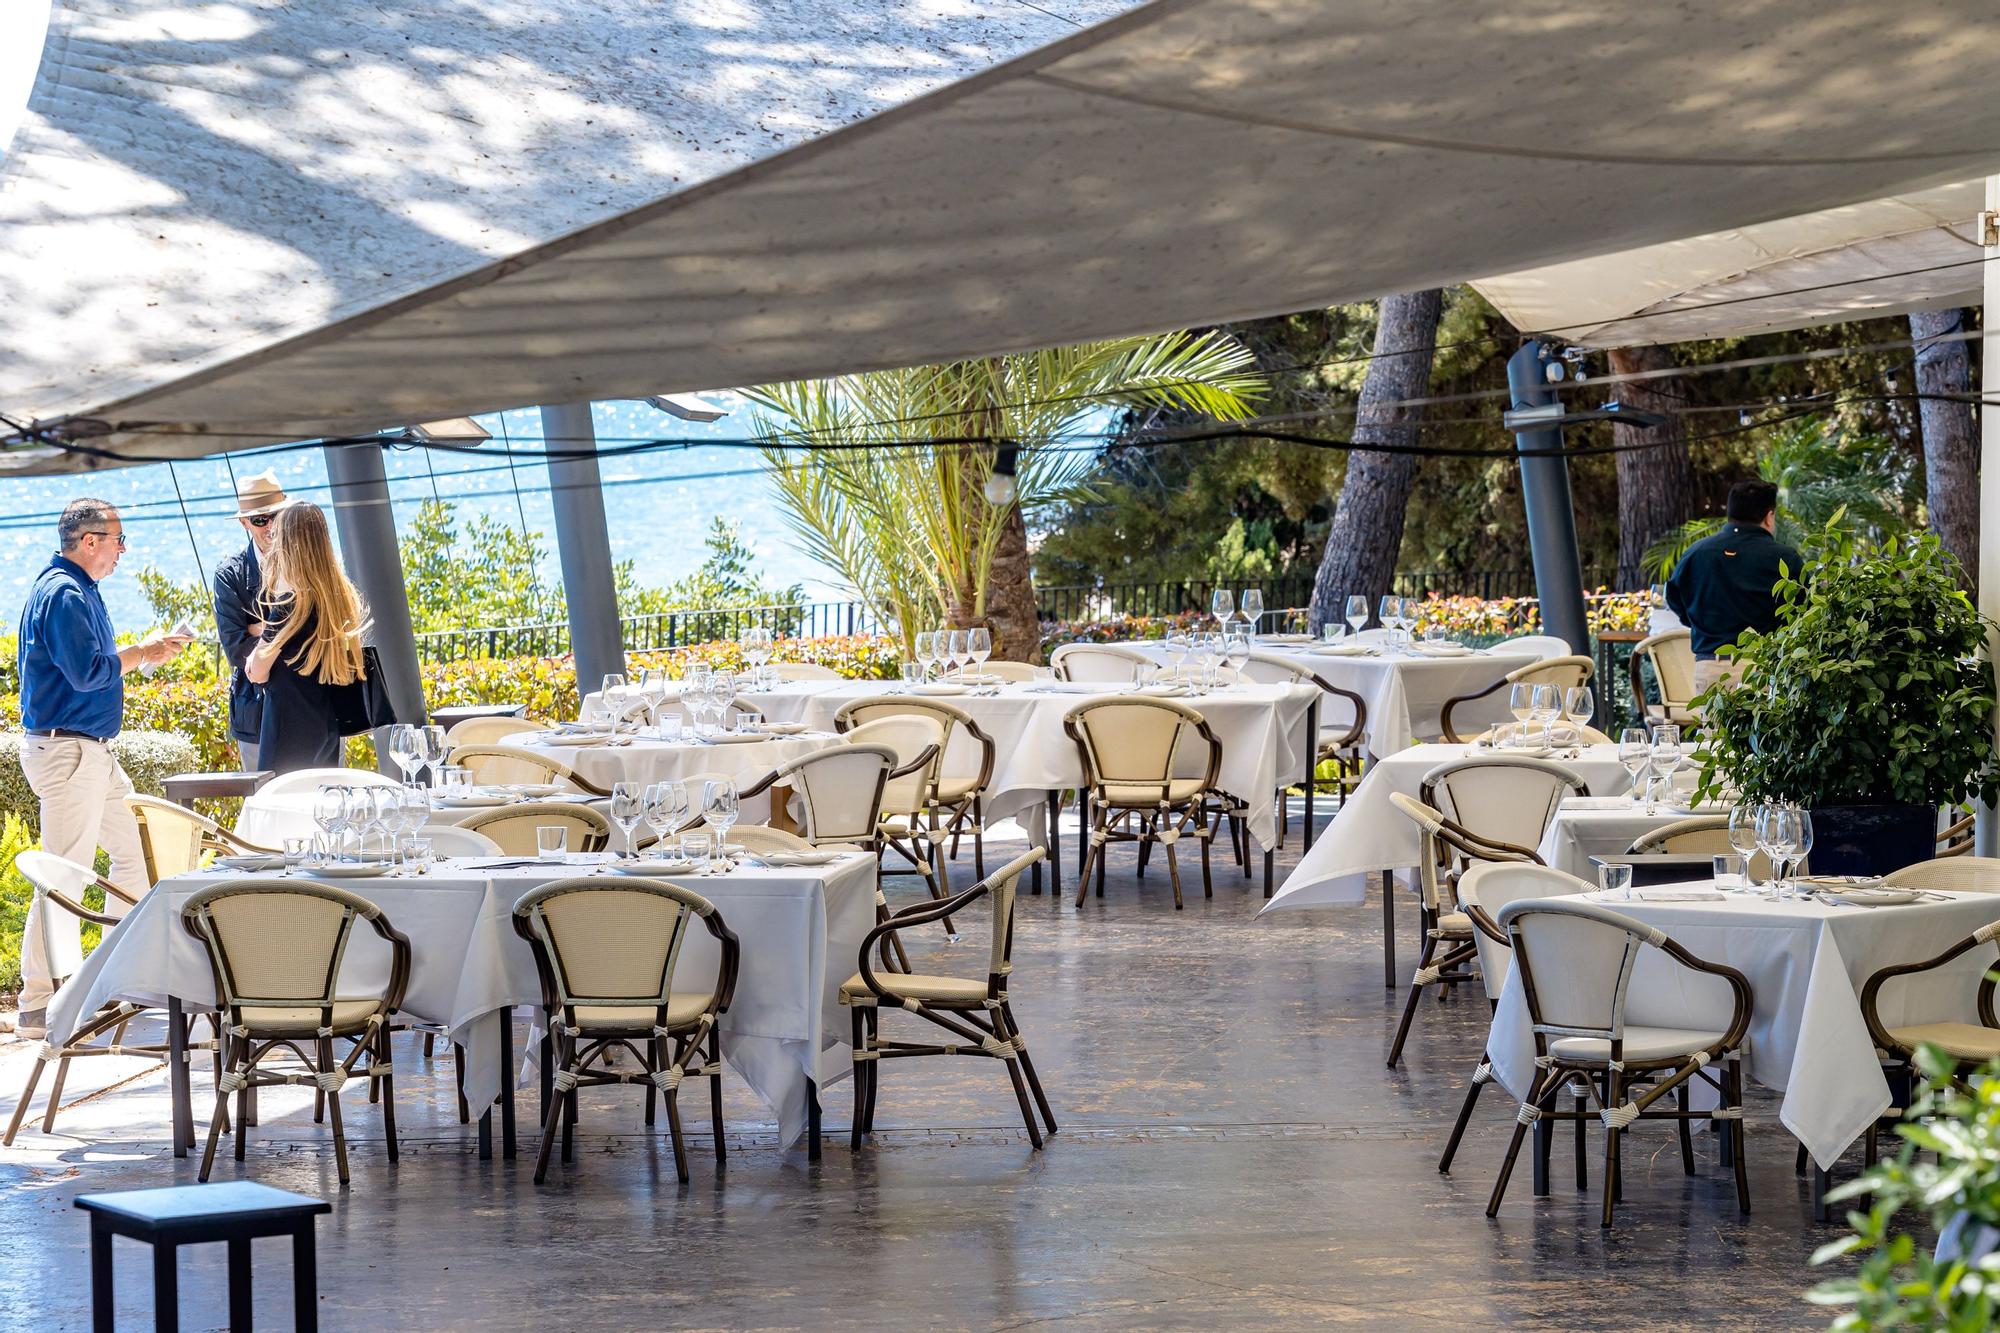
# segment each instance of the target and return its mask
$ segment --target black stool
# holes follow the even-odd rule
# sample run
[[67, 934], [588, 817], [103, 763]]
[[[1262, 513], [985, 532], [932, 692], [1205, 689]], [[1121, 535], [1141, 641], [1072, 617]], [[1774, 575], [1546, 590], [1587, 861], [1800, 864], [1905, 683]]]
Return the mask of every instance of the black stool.
[[295, 1328], [316, 1330], [316, 1263], [314, 1217], [332, 1211], [329, 1202], [249, 1182], [228, 1182], [79, 1196], [74, 1205], [91, 1213], [93, 1326], [97, 1333], [109, 1333], [114, 1328], [112, 1238], [121, 1235], [152, 1244], [157, 1330], [178, 1330], [177, 1249], [178, 1245], [228, 1241], [230, 1330], [251, 1330], [251, 1240], [289, 1234], [293, 1240]]

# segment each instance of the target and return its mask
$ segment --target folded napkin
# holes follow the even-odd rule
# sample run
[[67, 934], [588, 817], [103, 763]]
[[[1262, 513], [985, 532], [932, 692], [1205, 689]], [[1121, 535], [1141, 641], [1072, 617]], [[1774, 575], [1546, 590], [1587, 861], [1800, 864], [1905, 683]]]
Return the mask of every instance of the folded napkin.
[[1380, 655], [1380, 649], [1370, 645], [1352, 645], [1335, 643], [1311, 649], [1313, 655], [1340, 657], [1374, 657]]
[[[1718, 890], [1696, 884], [1636, 886], [1632, 893], [1638, 902], [1656, 903], [1723, 901], [1727, 896]], [[1622, 893], [1607, 893], [1601, 890], [1589, 895], [1593, 900], [1615, 907], [1624, 900]]]

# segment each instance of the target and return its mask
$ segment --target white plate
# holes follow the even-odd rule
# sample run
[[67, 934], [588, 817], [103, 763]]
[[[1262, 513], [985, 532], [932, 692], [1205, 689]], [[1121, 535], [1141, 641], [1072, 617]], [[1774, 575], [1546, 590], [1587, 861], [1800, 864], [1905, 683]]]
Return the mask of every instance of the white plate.
[[513, 803], [514, 797], [503, 795], [492, 795], [472, 794], [464, 796], [435, 798], [434, 804], [437, 808], [458, 809], [484, 808], [503, 806]]
[[1838, 890], [1821, 890], [1817, 897], [1857, 906], [1870, 907], [1900, 905], [1915, 902], [1921, 896], [1918, 891], [1887, 884], [1864, 885]]
[[1319, 647], [1312, 650], [1313, 655], [1337, 657], [1375, 657], [1380, 655], [1380, 650], [1374, 646], [1357, 644], [1353, 645], [1338, 643]]
[[282, 855], [255, 854], [234, 854], [216, 858], [216, 864], [243, 871], [264, 871], [284, 868], [284, 859]]
[[1287, 634], [1268, 634], [1257, 636], [1257, 640], [1264, 643], [1283, 645], [1305, 644], [1316, 642], [1312, 635], [1289, 633]]
[[810, 728], [804, 723], [766, 722], [758, 725], [757, 730], [763, 734], [771, 736], [792, 736], [806, 733]]
[[475, 794], [514, 797], [545, 797], [572, 793], [570, 789], [555, 783], [525, 783], [521, 784], [496, 784], [474, 788]]
[[330, 878], [364, 878], [377, 877], [389, 872], [393, 867], [386, 863], [376, 862], [325, 866], [312, 868], [305, 872], [309, 877]]
[[911, 689], [912, 693], [920, 695], [943, 696], [954, 696], [963, 695], [970, 692], [970, 686], [951, 682], [932, 682], [915, 685]]
[[571, 734], [557, 733], [544, 733], [536, 739], [535, 743], [546, 746], [574, 747], [602, 744], [609, 740], [608, 735], [584, 733]]

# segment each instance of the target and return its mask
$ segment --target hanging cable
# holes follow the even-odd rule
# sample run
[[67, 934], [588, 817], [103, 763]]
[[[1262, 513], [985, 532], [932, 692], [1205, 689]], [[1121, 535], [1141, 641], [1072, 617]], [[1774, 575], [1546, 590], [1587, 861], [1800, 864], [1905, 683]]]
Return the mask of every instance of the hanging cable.
[[192, 525], [190, 516], [184, 500], [174, 465], [170, 462], [168, 466], [170, 475], [194, 559], [201, 586], [208, 587], [209, 583]]

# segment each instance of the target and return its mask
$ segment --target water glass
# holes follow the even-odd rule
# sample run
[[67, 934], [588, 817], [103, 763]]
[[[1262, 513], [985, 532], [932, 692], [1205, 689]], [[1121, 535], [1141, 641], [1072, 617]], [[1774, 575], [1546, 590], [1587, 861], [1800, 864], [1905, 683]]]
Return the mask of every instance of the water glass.
[[681, 713], [675, 712], [661, 717], [657, 725], [656, 730], [661, 740], [670, 743], [679, 743], [683, 738], [684, 722]]
[[536, 826], [536, 842], [539, 859], [566, 864], [568, 851], [568, 830], [566, 826]]
[[315, 841], [309, 837], [289, 837], [284, 839], [282, 848], [285, 867], [288, 873], [303, 867], [312, 854]]
[[920, 662], [905, 662], [901, 664], [901, 677], [906, 691], [910, 690], [924, 681], [927, 666]]
[[967, 654], [976, 670], [983, 673], [984, 665], [992, 651], [991, 633], [987, 628], [972, 628], [967, 633], [966, 648]]
[[623, 833], [625, 846], [624, 855], [628, 860], [636, 854], [635, 832], [645, 813], [645, 790], [641, 783], [629, 781], [620, 781], [613, 784], [610, 793], [608, 815]]
[[1322, 625], [1321, 638], [1323, 643], [1330, 644], [1337, 642], [1342, 636], [1342, 626], [1339, 622], [1329, 621]]
[[1640, 776], [1650, 763], [1650, 744], [1647, 730], [1639, 727], [1628, 727], [1621, 731], [1619, 742], [1619, 758], [1622, 766], [1626, 768], [1631, 777], [1631, 795], [1635, 804], [1643, 798]]
[[1726, 892], [1742, 890], [1746, 886], [1744, 870], [1746, 865], [1744, 857], [1736, 853], [1726, 853], [1712, 855], [1713, 878], [1717, 888]]
[[1604, 897], [1612, 897], [1628, 902], [1634, 900], [1633, 879], [1633, 867], [1626, 863], [1613, 864], [1600, 864], [1599, 869], [1600, 889]]
[[678, 840], [678, 851], [681, 860], [688, 862], [696, 873], [706, 874], [709, 870], [714, 839], [708, 829], [682, 834]]

